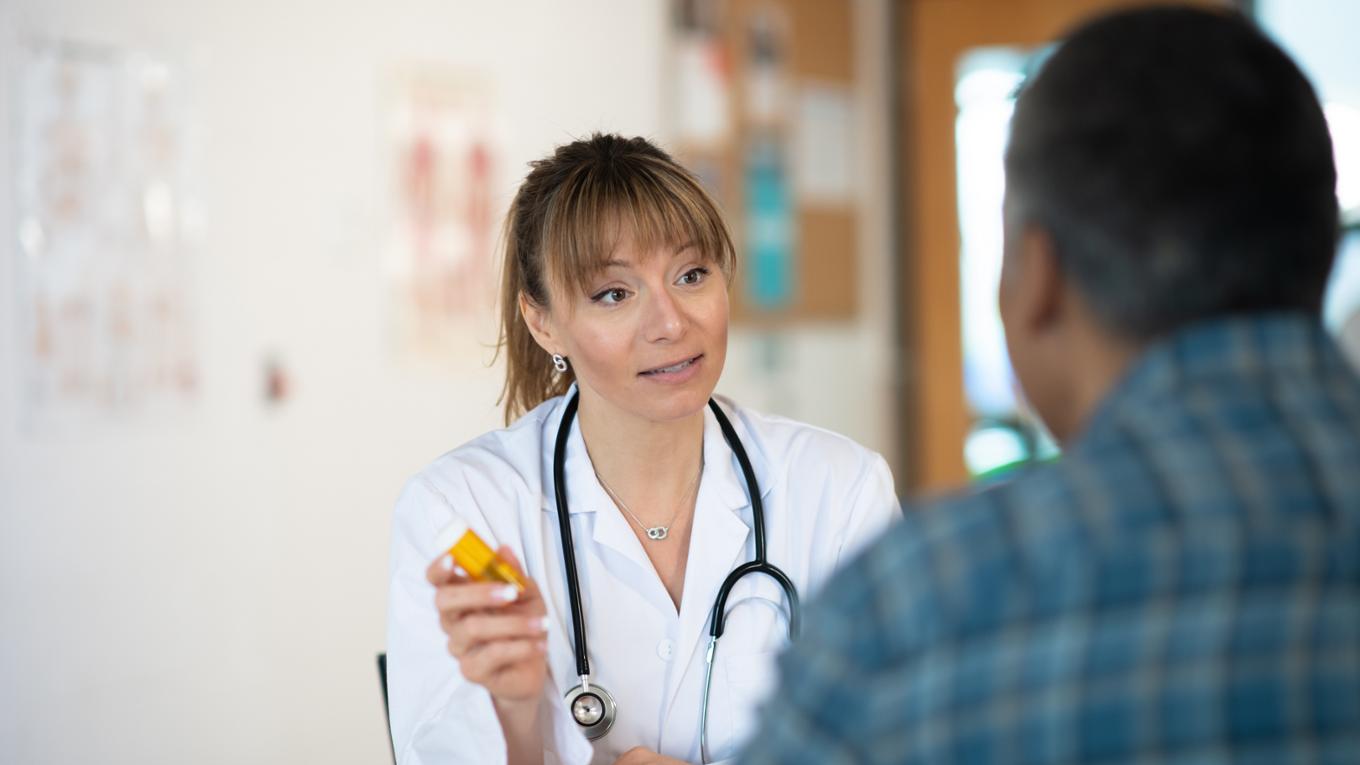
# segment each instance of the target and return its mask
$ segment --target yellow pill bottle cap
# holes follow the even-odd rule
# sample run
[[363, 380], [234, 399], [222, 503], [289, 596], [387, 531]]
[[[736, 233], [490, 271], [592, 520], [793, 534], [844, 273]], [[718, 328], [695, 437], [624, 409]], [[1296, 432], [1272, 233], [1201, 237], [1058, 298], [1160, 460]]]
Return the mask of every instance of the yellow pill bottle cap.
[[454, 515], [449, 524], [440, 531], [436, 539], [436, 548], [441, 552], [446, 552], [456, 544], [469, 530], [469, 526], [464, 520]]

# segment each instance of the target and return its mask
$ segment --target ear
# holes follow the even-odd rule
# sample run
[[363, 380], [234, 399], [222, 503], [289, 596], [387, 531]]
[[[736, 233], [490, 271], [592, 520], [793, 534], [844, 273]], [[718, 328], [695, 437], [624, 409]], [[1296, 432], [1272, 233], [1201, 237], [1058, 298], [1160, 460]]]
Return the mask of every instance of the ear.
[[1064, 292], [1066, 282], [1058, 262], [1056, 246], [1051, 235], [1041, 227], [1027, 224], [1022, 232], [1017, 246], [1012, 252], [1004, 270], [1008, 300], [1011, 304], [1011, 315], [1029, 334], [1040, 335], [1053, 328], [1061, 318]]
[[550, 354], [555, 354], [563, 352], [557, 346], [550, 314], [546, 306], [541, 305], [524, 292], [520, 292], [518, 298], [518, 305], [521, 316], [534, 339], [544, 351]]

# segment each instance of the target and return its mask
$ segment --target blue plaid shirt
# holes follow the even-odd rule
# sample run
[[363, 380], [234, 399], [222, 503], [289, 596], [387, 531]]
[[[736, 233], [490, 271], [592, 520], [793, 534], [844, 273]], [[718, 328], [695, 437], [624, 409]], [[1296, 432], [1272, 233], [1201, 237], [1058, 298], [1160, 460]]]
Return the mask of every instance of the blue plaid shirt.
[[947, 501], [908, 516], [831, 581], [808, 611], [803, 636], [780, 660], [781, 685], [765, 708], [743, 763], [1083, 763], [1112, 762], [1360, 764], [1360, 383], [1313, 318], [1275, 315], [1218, 321], [1191, 328], [1148, 351], [1105, 402], [1060, 462], [1031, 470], [1012, 481]]

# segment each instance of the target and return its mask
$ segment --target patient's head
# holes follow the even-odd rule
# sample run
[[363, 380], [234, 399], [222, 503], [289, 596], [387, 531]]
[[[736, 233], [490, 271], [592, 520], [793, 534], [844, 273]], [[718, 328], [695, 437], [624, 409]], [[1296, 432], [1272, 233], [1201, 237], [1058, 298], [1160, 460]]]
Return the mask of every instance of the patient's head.
[[1059, 438], [1071, 436], [1126, 363], [1148, 343], [1195, 322], [1219, 316], [1281, 310], [1318, 313], [1334, 254], [1338, 227], [1335, 168], [1327, 126], [1313, 90], [1295, 64], [1248, 21], [1233, 13], [1162, 7], [1108, 15], [1074, 30], [1018, 97], [1006, 159], [1006, 253], [1000, 298], [1013, 364], [1030, 401]]

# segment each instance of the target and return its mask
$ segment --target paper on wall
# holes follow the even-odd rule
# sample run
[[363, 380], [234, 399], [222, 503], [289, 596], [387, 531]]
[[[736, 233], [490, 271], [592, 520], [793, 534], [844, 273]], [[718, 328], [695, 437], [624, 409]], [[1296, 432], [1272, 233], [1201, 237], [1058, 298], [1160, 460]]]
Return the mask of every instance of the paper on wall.
[[853, 101], [848, 87], [816, 83], [804, 85], [799, 89], [793, 130], [795, 190], [801, 202], [841, 205], [853, 203], [855, 194], [854, 173], [854, 130]]

